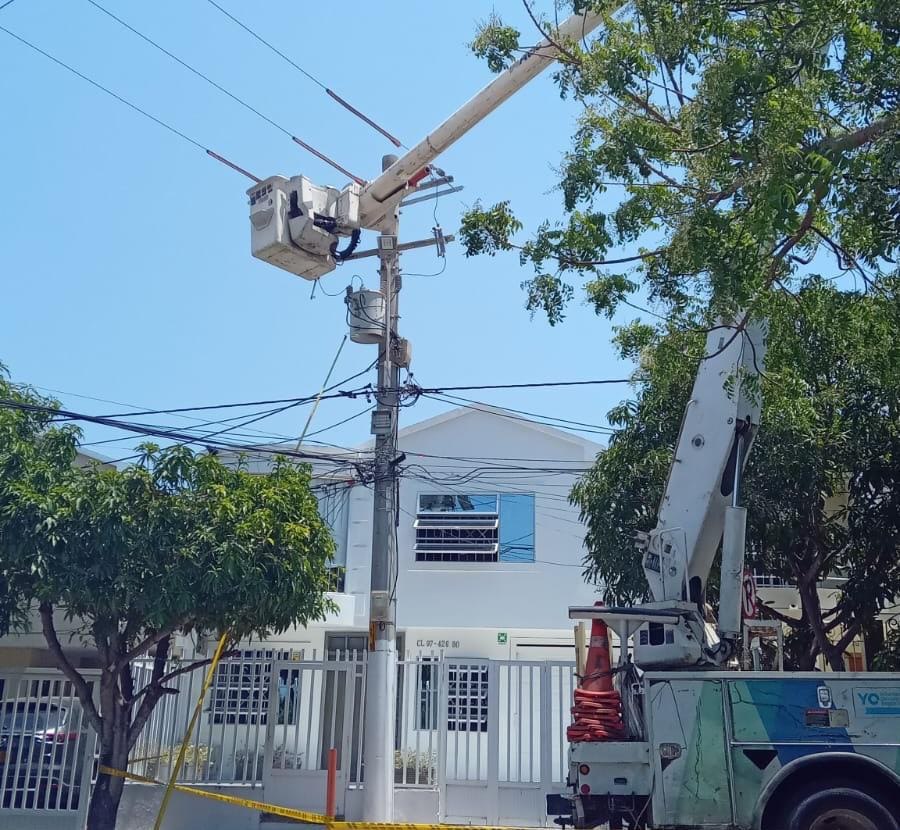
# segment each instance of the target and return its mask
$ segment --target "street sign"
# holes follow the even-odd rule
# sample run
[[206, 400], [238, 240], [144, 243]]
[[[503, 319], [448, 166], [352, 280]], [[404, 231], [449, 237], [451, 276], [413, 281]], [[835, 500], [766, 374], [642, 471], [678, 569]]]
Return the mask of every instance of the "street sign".
[[758, 614], [758, 604], [755, 581], [751, 571], [745, 567], [744, 571], [742, 587], [742, 615], [744, 619], [756, 619]]

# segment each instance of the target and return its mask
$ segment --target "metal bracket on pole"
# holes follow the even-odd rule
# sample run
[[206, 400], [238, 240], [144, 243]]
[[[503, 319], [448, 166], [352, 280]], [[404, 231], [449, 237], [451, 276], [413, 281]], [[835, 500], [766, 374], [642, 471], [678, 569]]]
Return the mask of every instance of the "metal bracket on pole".
[[[397, 253], [428, 247], [435, 244], [435, 240], [432, 236], [432, 238], [410, 242], [397, 244], [395, 249]], [[347, 257], [345, 261], [355, 260], [379, 255], [383, 253], [380, 249], [376, 248], [356, 252]], [[455, 240], [455, 236], [451, 234], [443, 236], [444, 242], [451, 242]]]
[[433, 199], [437, 199], [443, 196], [459, 192], [465, 189], [463, 186], [455, 186], [444, 190], [413, 198], [406, 199], [399, 204], [401, 208]]

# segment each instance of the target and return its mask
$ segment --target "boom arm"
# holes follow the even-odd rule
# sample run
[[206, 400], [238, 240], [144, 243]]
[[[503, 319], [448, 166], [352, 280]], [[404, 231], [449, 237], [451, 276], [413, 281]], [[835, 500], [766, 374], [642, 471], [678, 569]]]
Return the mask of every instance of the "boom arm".
[[483, 119], [555, 61], [560, 53], [557, 43], [569, 39], [578, 39], [591, 32], [600, 24], [602, 17], [594, 12], [589, 11], [584, 14], [574, 15], [561, 24], [553, 41], [545, 39], [529, 50], [514, 64], [504, 71], [377, 178], [363, 189], [360, 202], [361, 221], [364, 227], [375, 227], [385, 214], [387, 205], [393, 204], [391, 197], [401, 194], [407, 182]]
[[[727, 509], [735, 504], [735, 489], [759, 425], [761, 402], [758, 383], [752, 381], [763, 370], [765, 346], [764, 328], [751, 323], [744, 332], [735, 336], [734, 327], [719, 325], [708, 334], [704, 358], [701, 362], [685, 412], [666, 486], [659, 508], [657, 526], [649, 535], [642, 565], [655, 602], [686, 601], [701, 604], [704, 600], [707, 580], [725, 527]], [[722, 597], [726, 604], [734, 598]]]
[[[254, 256], [304, 278], [314, 280], [332, 271], [355, 247], [361, 229], [377, 230], [429, 164], [494, 110], [556, 60], [560, 53], [559, 40], [580, 38], [600, 25], [602, 15], [590, 11], [571, 17], [560, 26], [553, 41], [545, 39], [532, 48], [372, 182], [362, 186], [355, 181], [342, 189], [318, 186], [302, 176], [291, 177], [272, 176], [250, 188], [251, 251]], [[351, 246], [338, 251], [338, 238], [351, 236]]]

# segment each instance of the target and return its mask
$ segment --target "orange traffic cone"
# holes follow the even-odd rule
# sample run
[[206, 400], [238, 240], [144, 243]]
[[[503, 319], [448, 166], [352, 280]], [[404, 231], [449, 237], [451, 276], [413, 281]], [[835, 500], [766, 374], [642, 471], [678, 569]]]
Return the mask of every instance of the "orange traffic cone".
[[[593, 619], [590, 640], [584, 675], [574, 693], [574, 704], [571, 710], [573, 722], [566, 731], [569, 742], [586, 742], [619, 740], [625, 737], [625, 730], [621, 712], [621, 701], [619, 693], [613, 689], [611, 663], [611, 654], [607, 625], [602, 619]], [[604, 603], [597, 601], [594, 606], [602, 607]]]

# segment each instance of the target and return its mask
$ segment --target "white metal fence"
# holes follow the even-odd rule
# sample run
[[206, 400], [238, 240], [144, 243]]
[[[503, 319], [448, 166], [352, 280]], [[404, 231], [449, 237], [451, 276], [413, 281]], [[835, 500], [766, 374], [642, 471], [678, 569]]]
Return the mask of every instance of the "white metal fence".
[[[95, 751], [95, 736], [71, 683], [54, 670], [26, 669], [0, 670], [0, 826], [27, 828], [32, 826], [68, 828], [82, 827], [85, 818]], [[87, 673], [90, 686], [94, 686], [92, 673]]]
[[[575, 681], [573, 663], [552, 661], [500, 661], [409, 654], [398, 664], [395, 764], [396, 787], [432, 791], [440, 820], [542, 822], [544, 793], [561, 790], [567, 771], [565, 734]], [[338, 810], [343, 812], [351, 792], [365, 785], [363, 760], [365, 652], [331, 651], [324, 655], [267, 648], [248, 649], [220, 663], [189, 742], [179, 778], [183, 783], [265, 787], [265, 801], [321, 811], [329, 748], [338, 754]], [[86, 807], [94, 740], [71, 686], [55, 671], [0, 673], [0, 693], [13, 737], [0, 744], [0, 804], [5, 809], [71, 812]], [[202, 688], [203, 670], [179, 674], [166, 685], [175, 692], [162, 697], [131, 753], [129, 771], [160, 780], [168, 779]], [[139, 689], [150, 678], [151, 661], [135, 666], [135, 684]], [[530, 805], [526, 815], [506, 807], [505, 803]]]

